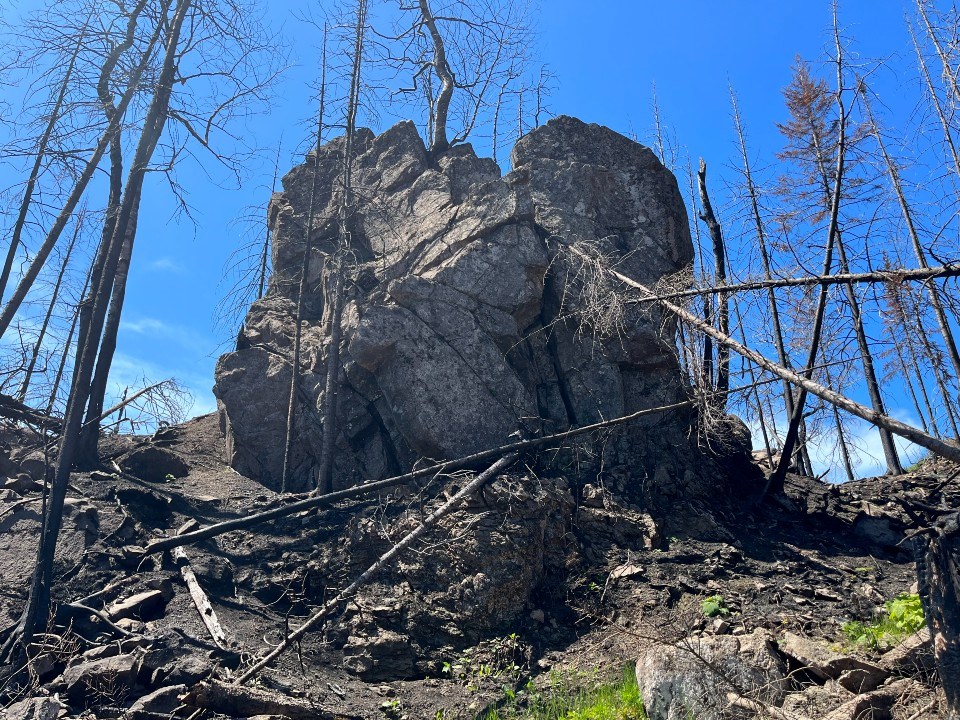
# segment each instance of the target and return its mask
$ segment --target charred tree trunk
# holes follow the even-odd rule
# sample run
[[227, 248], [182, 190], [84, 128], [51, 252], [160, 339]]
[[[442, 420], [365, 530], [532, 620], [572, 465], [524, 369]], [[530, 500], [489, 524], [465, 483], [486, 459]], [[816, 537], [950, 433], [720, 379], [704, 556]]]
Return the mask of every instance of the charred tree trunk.
[[[104, 277], [94, 293], [90, 330], [83, 344], [78, 364], [74, 369], [71, 393], [64, 419], [62, 437], [54, 476], [50, 485], [49, 501], [44, 516], [36, 564], [24, 610], [21, 617], [0, 654], [17, 666], [26, 655], [35, 635], [43, 630], [49, 614], [53, 581], [53, 560], [62, 520], [68, 481], [76, 452], [97, 351], [97, 347], [107, 310], [111, 287], [105, 284], [113, 279], [125, 231], [137, 203], [147, 164], [162, 130], [173, 82], [179, 37], [192, 0], [178, 0], [174, 14], [168, 23], [157, 22], [153, 45], [162, 29], [166, 31], [166, 48], [153, 99], [144, 122], [144, 129], [136, 150], [129, 179], [104, 269]], [[165, 15], [170, 5], [165, 4], [162, 9]]]
[[[62, 350], [57, 371], [54, 378], [46, 409], [46, 414], [50, 415], [53, 410], [62, 380], [79, 321], [80, 311], [79, 303], [74, 309], [73, 315], [69, 331]], [[86, 274], [85, 282], [80, 294], [81, 299], [86, 296], [91, 281], [92, 267]]]
[[[721, 226], [716, 217], [709, 198], [706, 181], [706, 163], [701, 158], [698, 174], [698, 185], [701, 202], [703, 208], [699, 215], [708, 228], [714, 257], [717, 283], [721, 287], [726, 284], [726, 266], [724, 242]], [[717, 369], [715, 389], [717, 394], [716, 404], [722, 411], [726, 405], [726, 398], [729, 388], [729, 349], [722, 345], [717, 350]], [[727, 295], [722, 292], [717, 297], [719, 330], [725, 335], [729, 335], [729, 303]]]
[[98, 446], [100, 431], [97, 419], [102, 414], [112, 360], [116, 350], [128, 276], [137, 224], [138, 208], [131, 217], [123, 244], [113, 282], [112, 295], [91, 386], [84, 427], [78, 446], [76, 463], [79, 467], [87, 469], [96, 467], [99, 463]]
[[950, 720], [960, 719], [960, 513], [955, 512], [937, 520], [928, 534], [919, 536], [914, 540], [919, 591], [928, 627], [932, 638], [936, 663], [946, 699], [946, 717]]

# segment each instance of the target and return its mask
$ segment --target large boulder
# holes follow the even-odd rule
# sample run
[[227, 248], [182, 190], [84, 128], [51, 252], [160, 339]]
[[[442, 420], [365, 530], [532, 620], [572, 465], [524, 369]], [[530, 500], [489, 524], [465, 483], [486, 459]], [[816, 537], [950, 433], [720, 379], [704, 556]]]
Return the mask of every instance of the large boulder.
[[[513, 171], [503, 177], [493, 161], [478, 158], [467, 144], [431, 157], [412, 123], [401, 123], [377, 137], [365, 129], [356, 133], [353, 175], [356, 209], [348, 221], [351, 267], [344, 308], [333, 484], [335, 489], [405, 471], [422, 458], [449, 459], [506, 443], [518, 433], [547, 433], [686, 399], [669, 322], [647, 307], [618, 301], [617, 289], [597, 265], [608, 262], [644, 283], [681, 271], [693, 258], [687, 216], [675, 178], [647, 148], [601, 126], [562, 116], [522, 138], [512, 154]], [[299, 279], [306, 264], [300, 387], [290, 462], [292, 489], [311, 488], [319, 461], [331, 301], [326, 264], [338, 245], [339, 177], [345, 143], [341, 137], [320, 148], [283, 178], [283, 192], [275, 194], [269, 209], [273, 239], [273, 274], [268, 295], [252, 305], [235, 350], [218, 361], [215, 389], [234, 468], [275, 488], [281, 480]], [[689, 436], [690, 412], [682, 411], [641, 420], [590, 454], [607, 469], [621, 468], [621, 485], [689, 496], [702, 483]], [[551, 461], [584, 467], [584, 455], [555, 455]], [[308, 209], [316, 176], [312, 221]]]
[[713, 720], [745, 714], [733, 712], [729, 696], [776, 705], [783, 703], [787, 682], [787, 667], [776, 652], [770, 634], [759, 628], [751, 635], [738, 638], [733, 636], [693, 636], [672, 644], [652, 644], [641, 653], [636, 666], [637, 682], [647, 715], [652, 720], [686, 720], [692, 717], [702, 720]]

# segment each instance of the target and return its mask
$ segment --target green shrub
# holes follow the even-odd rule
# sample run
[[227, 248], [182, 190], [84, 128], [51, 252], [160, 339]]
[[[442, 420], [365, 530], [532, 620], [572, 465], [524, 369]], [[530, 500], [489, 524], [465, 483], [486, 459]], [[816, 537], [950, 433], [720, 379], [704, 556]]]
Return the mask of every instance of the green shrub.
[[882, 616], [871, 622], [846, 622], [842, 627], [842, 631], [849, 643], [872, 649], [878, 649], [896, 645], [908, 636], [921, 629], [925, 623], [920, 597], [915, 594], [902, 594], [896, 598], [885, 603]]
[[701, 608], [704, 616], [708, 618], [729, 616], [730, 612], [722, 595], [711, 595], [701, 602]]
[[624, 668], [623, 675], [619, 681], [611, 683], [584, 683], [584, 679], [553, 675], [549, 687], [537, 691], [530, 683], [525, 689], [515, 693], [505, 689], [508, 702], [498, 709], [492, 710], [483, 715], [483, 720], [646, 720], [636, 680], [634, 666], [630, 664]]

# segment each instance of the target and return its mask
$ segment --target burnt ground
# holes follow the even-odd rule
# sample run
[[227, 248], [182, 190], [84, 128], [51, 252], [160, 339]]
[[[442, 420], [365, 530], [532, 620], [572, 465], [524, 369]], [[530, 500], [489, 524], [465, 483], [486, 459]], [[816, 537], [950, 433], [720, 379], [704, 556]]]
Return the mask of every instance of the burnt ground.
[[[958, 506], [960, 483], [949, 464], [926, 463], [916, 473], [836, 485], [790, 476], [785, 493], [754, 506], [729, 504], [686, 534], [666, 535], [648, 515], [598, 486], [572, 489], [561, 479], [541, 478], [516, 467], [442, 524], [258, 677], [257, 686], [331, 717], [472, 718], [504, 698], [504, 687], [551, 683], [559, 676], [591, 679], [620, 673], [646, 646], [695, 634], [744, 636], [765, 627], [775, 639], [790, 631], [842, 647], [842, 622], [873, 617], [884, 601], [910, 590], [915, 581], [910, 543], [902, 540], [915, 525], [902, 506], [914, 502]], [[185, 549], [187, 559], [227, 634], [226, 649], [215, 645], [169, 552], [143, 557], [137, 549], [193, 520], [203, 526], [278, 506], [288, 500], [228, 468], [216, 416], [205, 416], [147, 437], [108, 436], [101, 445], [107, 470], [73, 475], [58, 554], [57, 602], [81, 604], [53, 620], [31, 682], [5, 701], [56, 695], [70, 716], [147, 718], [159, 714], [137, 698], [173, 686], [180, 695], [206, 678], [233, 678], [355, 578], [404, 534], [462, 480], [422, 484], [295, 515], [200, 542]], [[37, 545], [41, 486], [27, 476], [37, 472], [38, 455], [28, 452], [29, 437], [8, 432], [7, 484], [0, 495], [0, 624], [13, 623], [22, 606]], [[700, 611], [703, 598], [720, 595], [730, 614], [711, 620]], [[91, 613], [95, 610], [111, 618], [112, 627]], [[924, 677], [931, 693], [937, 681]]]

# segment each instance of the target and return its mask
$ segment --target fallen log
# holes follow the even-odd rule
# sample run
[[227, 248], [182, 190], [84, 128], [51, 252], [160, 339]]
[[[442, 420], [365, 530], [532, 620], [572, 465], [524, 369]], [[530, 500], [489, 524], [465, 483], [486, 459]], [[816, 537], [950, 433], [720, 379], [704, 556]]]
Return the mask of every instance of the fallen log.
[[280, 695], [261, 688], [249, 688], [216, 680], [208, 680], [198, 684], [179, 699], [182, 703], [190, 707], [233, 717], [280, 716], [294, 720], [345, 720], [359, 716], [341, 714], [305, 700]]
[[818, 275], [741, 282], [736, 284], [678, 290], [635, 299], [633, 303], [645, 303], [679, 299], [704, 295], [714, 295], [774, 288], [834, 285], [852, 283], [857, 284], [887, 282], [899, 283], [906, 282], [923, 282], [934, 279], [956, 277], [960, 276], [960, 264], [950, 264], [931, 268], [886, 270], [861, 273], [847, 273], [818, 276]]
[[296, 630], [287, 635], [283, 641], [236, 679], [236, 683], [243, 683], [253, 677], [312, 629], [322, 622], [359, 589], [386, 567], [404, 550], [409, 547], [444, 517], [450, 514], [500, 472], [508, 467], [517, 459], [518, 455], [514, 453], [499, 459], [485, 471], [474, 478], [429, 516], [416, 528], [406, 535], [385, 553], [347, 587], [313, 614]]
[[678, 317], [720, 343], [795, 386], [801, 387], [831, 404], [861, 418], [874, 425], [888, 430], [944, 458], [960, 463], [960, 447], [947, 443], [916, 428], [877, 412], [812, 380], [784, 367], [722, 333], [685, 309], [661, 298], [657, 298], [651, 289], [616, 271], [609, 269], [608, 273], [628, 286], [641, 291]]
[[0, 417], [56, 431], [61, 428], [61, 421], [57, 418], [42, 413], [7, 395], [0, 393]]
[[207, 595], [201, 587], [182, 547], [174, 548], [172, 555], [179, 567], [182, 576], [202, 620], [215, 644], [222, 650], [229, 651], [230, 645], [225, 632]]
[[310, 497], [259, 513], [218, 523], [198, 530], [151, 541], [137, 553], [148, 555], [190, 544], [236, 530], [244, 529], [302, 511], [335, 503], [412, 482], [428, 476], [439, 476], [453, 471], [472, 467], [508, 454], [540, 447], [560, 444], [568, 439], [623, 424], [640, 418], [693, 406], [695, 401], [689, 400], [660, 407], [641, 410], [631, 414], [551, 435], [512, 443], [453, 460], [432, 465], [412, 472], [378, 481], [365, 483], [351, 488], [323, 495]]

